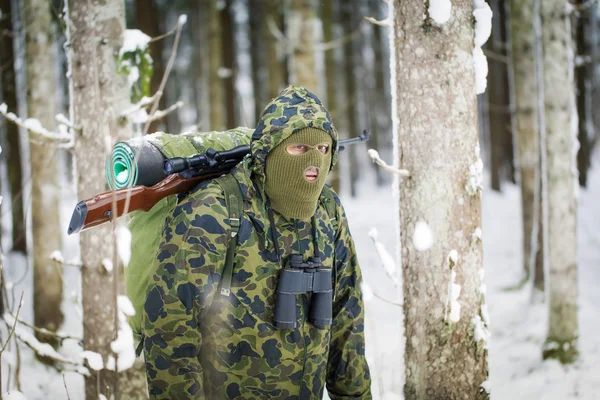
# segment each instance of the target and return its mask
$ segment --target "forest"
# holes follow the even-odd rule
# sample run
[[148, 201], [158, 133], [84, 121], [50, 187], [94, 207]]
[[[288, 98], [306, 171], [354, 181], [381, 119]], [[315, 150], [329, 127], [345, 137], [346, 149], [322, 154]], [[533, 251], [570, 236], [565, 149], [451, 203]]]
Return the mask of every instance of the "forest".
[[[255, 158], [256, 136], [272, 108], [267, 106], [291, 87], [306, 92], [324, 108], [342, 140], [362, 138], [343, 145], [326, 181], [339, 196], [345, 214], [330, 214], [325, 194], [318, 195], [336, 229], [345, 229], [356, 251], [356, 271], [351, 278], [365, 317], [346, 336], [365, 335], [355, 352], [366, 361], [359, 372], [370, 384], [366, 393], [341, 395], [329, 376], [320, 389], [283, 396], [255, 365], [272, 365], [266, 350], [260, 361], [237, 343], [236, 356], [250, 365], [244, 391], [214, 398], [495, 399], [596, 399], [600, 390], [600, 224], [600, 157], [597, 143], [600, 133], [600, 6], [596, 0], [0, 0], [0, 367], [0, 399], [108, 399], [213, 398], [206, 392], [188, 389], [161, 395], [154, 385], [147, 330], [153, 273], [161, 269], [173, 219], [191, 191]], [[239, 235], [188, 251], [204, 260], [216, 243], [242, 243], [244, 224], [264, 228], [245, 210], [235, 218], [226, 187], [222, 190], [228, 227], [241, 220]], [[164, 184], [192, 178], [184, 172], [210, 171], [142, 206], [138, 199]], [[231, 291], [219, 287], [239, 304], [240, 254], [226, 250], [219, 260], [227, 265], [235, 258]], [[351, 352], [343, 360], [331, 349], [326, 368], [347, 371], [358, 363]], [[158, 367], [186, 378], [194, 367], [179, 363], [179, 368]], [[163, 161], [172, 157], [184, 166], [169, 176]], [[225, 153], [246, 144], [243, 156], [225, 161]], [[306, 367], [306, 348], [301, 375], [319, 375]], [[215, 232], [196, 228], [200, 239]], [[314, 213], [312, 235], [319, 254]], [[334, 244], [337, 260], [348, 256]], [[335, 311], [336, 266], [332, 267]], [[265, 222], [274, 231], [273, 212]], [[239, 332], [237, 319], [227, 332]], [[223, 375], [240, 375], [233, 367]]]

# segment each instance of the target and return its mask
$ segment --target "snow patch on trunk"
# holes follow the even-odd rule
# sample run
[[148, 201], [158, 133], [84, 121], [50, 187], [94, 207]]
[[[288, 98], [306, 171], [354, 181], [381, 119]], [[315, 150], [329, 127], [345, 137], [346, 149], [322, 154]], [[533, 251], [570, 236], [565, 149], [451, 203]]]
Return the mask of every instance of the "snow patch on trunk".
[[451, 16], [452, 4], [450, 0], [428, 0], [429, 4], [428, 11], [429, 16], [437, 25], [442, 25], [448, 22]]
[[475, 71], [476, 90], [476, 94], [480, 94], [485, 92], [487, 85], [488, 66], [487, 59], [483, 53], [482, 46], [486, 43], [490, 36], [492, 27], [492, 20], [493, 12], [485, 0], [474, 0], [473, 3], [474, 10], [473, 15], [475, 19], [475, 31], [473, 55], [473, 59]]

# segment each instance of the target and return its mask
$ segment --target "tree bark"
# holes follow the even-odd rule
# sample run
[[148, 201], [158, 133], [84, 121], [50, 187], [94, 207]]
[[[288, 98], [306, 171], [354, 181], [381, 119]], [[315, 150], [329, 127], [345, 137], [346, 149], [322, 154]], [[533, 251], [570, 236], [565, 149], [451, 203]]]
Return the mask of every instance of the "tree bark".
[[[73, 1], [68, 3], [67, 23], [71, 77], [70, 87], [71, 107], [71, 118], [75, 126], [79, 127], [75, 139], [78, 198], [88, 198], [105, 190], [104, 170], [106, 137], [112, 135], [115, 140], [124, 140], [131, 136], [128, 124], [119, 119], [119, 112], [131, 107], [126, 76], [116, 74], [115, 54], [121, 49], [123, 32], [125, 28], [124, 13], [124, 2], [120, 0], [90, 0], [86, 1]], [[101, 354], [105, 362], [111, 353], [110, 344], [115, 338], [115, 319], [113, 274], [108, 274], [102, 266], [102, 260], [106, 258], [113, 259], [113, 238], [110, 224], [106, 224], [80, 234], [82, 272], [82, 288], [84, 319], [84, 348]], [[138, 359], [136, 365], [118, 376], [105, 369], [87, 378], [85, 383], [86, 399], [98, 399], [98, 393], [129, 399], [146, 398], [145, 372], [142, 361]], [[115, 129], [110, 132], [111, 125]]]
[[[136, 0], [136, 7], [135, 5], [137, 24], [138, 28], [144, 33], [151, 37], [156, 37], [162, 34], [159, 17], [160, 12], [159, 7], [154, 0]], [[164, 73], [165, 67], [163, 59], [164, 44], [164, 40], [159, 40], [150, 44], [150, 52], [153, 62], [153, 72], [151, 80], [151, 84], [150, 95], [154, 95], [158, 90]], [[162, 129], [166, 132], [176, 133], [169, 130], [168, 118], [163, 118], [151, 123], [149, 132], [155, 132]], [[162, 96], [159, 104], [159, 109], [163, 110], [167, 108], [166, 96]]]
[[[371, 98], [371, 105], [370, 109], [372, 117], [372, 142], [369, 147], [376, 148], [379, 152], [384, 148], [383, 143], [385, 142], [383, 139], [385, 128], [382, 122], [382, 116], [388, 114], [382, 111], [388, 109], [387, 99], [385, 95], [385, 85], [383, 69], [388, 66], [383, 62], [383, 54], [382, 41], [383, 31], [387, 29], [373, 24], [372, 29], [373, 40], [372, 44], [374, 55], [372, 76], [374, 76], [375, 83]], [[379, 20], [384, 18], [380, 15], [381, 1], [375, 0], [370, 0], [370, 6], [371, 16]], [[382, 168], [373, 163], [376, 175], [377, 185], [381, 187], [384, 183]]]
[[220, 71], [223, 66], [222, 43], [222, 30], [220, 18], [220, 12], [217, 0], [209, 0], [208, 5], [209, 22], [208, 27], [209, 55], [209, 96], [210, 118], [210, 130], [226, 130], [225, 101], [225, 94], [223, 82], [220, 76]]
[[[580, 145], [579, 151], [577, 155], [577, 162], [579, 174], [579, 184], [585, 188], [587, 184], [588, 172], [591, 165], [591, 156], [593, 141], [595, 134], [593, 120], [592, 121], [593, 109], [592, 104], [593, 78], [595, 71], [595, 64], [591, 62], [579, 66], [575, 68], [577, 91], [577, 109], [579, 117], [579, 131], [578, 138]], [[597, 8], [595, 4], [586, 7], [577, 13], [577, 17], [574, 20], [576, 24], [575, 42], [577, 46], [577, 55], [580, 57], [592, 57], [595, 52], [596, 42], [594, 25]]]
[[[56, 147], [43, 142], [34, 133], [30, 133], [31, 184], [32, 188], [32, 215], [34, 295], [34, 324], [38, 327], [56, 332], [65, 318], [61, 311], [62, 291], [62, 265], [50, 259], [52, 252], [61, 249], [59, 214], [59, 200], [57, 171], [58, 151]], [[29, 117], [38, 119], [43, 126], [51, 130], [55, 127], [55, 106], [54, 62], [52, 51], [52, 30], [49, 3], [44, 0], [24, 0], [24, 23], [26, 34], [25, 46], [26, 56], [27, 108]], [[58, 344], [54, 336], [35, 333], [39, 339], [55, 346]]]
[[[515, 99], [516, 103], [515, 116], [517, 129], [516, 136], [517, 140], [522, 206], [523, 238], [523, 265], [526, 276], [537, 275], [536, 287], [540, 285], [543, 292], [543, 266], [540, 277], [532, 270], [535, 263], [536, 253], [541, 254], [543, 247], [540, 223], [543, 219], [533, 213], [541, 211], [541, 186], [539, 142], [540, 138], [538, 121], [539, 117], [538, 102], [538, 83], [536, 57], [537, 39], [534, 25], [535, 17], [535, 0], [512, 0], [510, 20], [511, 24]], [[534, 230], [535, 220], [538, 224]]]
[[[510, 120], [511, 119], [509, 89], [508, 65], [500, 60], [488, 59], [489, 68], [488, 87], [488, 105], [490, 128], [492, 168], [491, 186], [493, 190], [501, 191], [501, 182], [509, 176], [512, 181], [512, 136]], [[486, 48], [498, 55], [507, 56], [505, 48], [506, 36], [504, 25], [504, 13], [503, 6], [498, 0], [494, 0], [489, 2], [493, 12], [493, 26], [490, 39], [486, 44]]]
[[[17, 126], [3, 119], [1, 123], [7, 139], [6, 146], [3, 150], [6, 158], [8, 181], [8, 191], [11, 195], [12, 215], [12, 250], [26, 253], [27, 249], [26, 240], [26, 222], [25, 218], [22, 185], [22, 174], [19, 130]], [[14, 54], [11, 18], [12, 14], [11, 0], [0, 0], [0, 9], [4, 15], [0, 19], [0, 67], [0, 74], [2, 93], [2, 101], [7, 104], [8, 110], [16, 111], [18, 106], [14, 62]]]
[[[469, 399], [490, 398], [484, 383], [488, 375], [487, 350], [487, 312], [484, 298], [481, 229], [481, 174], [482, 164], [479, 154], [476, 99], [473, 60], [473, 9], [471, 0], [453, 0], [451, 19], [442, 27], [432, 26], [429, 19], [423, 19], [425, 11], [423, 3], [395, 0], [393, 6], [392, 55], [394, 94], [393, 118], [397, 135], [399, 166], [410, 171], [411, 177], [400, 183], [400, 218], [406, 346], [405, 350], [406, 376], [404, 399]], [[429, 249], [418, 251], [413, 243], [414, 228], [419, 221], [426, 222], [433, 233], [434, 241]]]
[[222, 38], [223, 66], [229, 72], [227, 76], [222, 78], [222, 83], [224, 86], [226, 118], [226, 129], [231, 129], [237, 127], [236, 93], [235, 88], [235, 77], [236, 73], [235, 56], [235, 50], [236, 46], [233, 34], [235, 24], [233, 17], [232, 0], [225, 0], [225, 6], [221, 11]]
[[[268, 94], [268, 99], [275, 98], [288, 82], [287, 74], [286, 61], [287, 57], [284, 53], [283, 48], [283, 44], [278, 42], [278, 40], [267, 27], [264, 31], [264, 39], [266, 44], [268, 80], [267, 84]], [[282, 2], [275, 0], [266, 0], [266, 12], [265, 25], [271, 20], [281, 32], [285, 31], [284, 24], [284, 19], [282, 9]], [[266, 103], [261, 105], [264, 109]]]
[[[325, 77], [327, 89], [326, 100], [327, 98], [327, 109], [333, 114], [339, 108], [336, 95], [338, 88], [336, 75], [340, 72], [339, 65], [336, 59], [335, 49], [331, 49], [324, 52], [325, 62]], [[336, 14], [339, 8], [339, 2], [332, 0], [322, 5], [323, 42], [328, 43], [335, 39], [334, 32], [334, 28], [337, 22]], [[330, 173], [329, 182], [335, 191], [339, 193], [340, 187], [340, 167], [336, 166]]]
[[265, 29], [268, 33], [265, 22], [265, 0], [257, 0], [252, 3], [251, 7], [248, 7], [249, 17], [250, 43], [250, 53], [252, 65], [252, 75], [254, 99], [254, 118], [257, 123], [263, 110], [269, 99], [267, 99], [267, 87], [264, 83], [269, 81], [270, 78], [267, 74], [266, 55], [266, 48], [268, 44], [265, 39]]
[[[356, 81], [355, 64], [356, 60], [355, 53], [355, 49], [358, 41], [354, 38], [345, 42], [344, 47], [344, 60], [346, 95], [345, 112], [347, 116], [348, 130], [346, 137], [354, 135], [357, 130], [358, 123], [357, 118], [356, 105], [358, 93], [356, 89]], [[342, 2], [341, 6], [342, 8], [341, 12], [344, 29], [343, 28], [344, 35], [350, 35], [357, 26], [355, 15], [352, 2]], [[349, 146], [348, 150], [349, 154], [350, 188], [351, 197], [356, 197], [356, 184], [358, 180], [358, 167], [357, 163], [356, 150], [354, 146]], [[338, 117], [342, 117], [341, 112]]]
[[577, 131], [572, 128], [577, 127], [573, 76], [574, 70], [570, 23], [565, 0], [542, 0], [540, 6], [543, 53], [545, 132], [547, 163], [548, 256], [549, 272], [548, 292], [550, 311], [548, 336], [544, 351], [544, 358], [556, 358], [564, 363], [573, 362], [577, 354], [577, 334], [578, 328], [577, 305], [576, 210], [577, 205], [575, 195], [576, 183], [576, 149]]
[[316, 39], [317, 21], [315, 8], [313, 0], [298, 0], [291, 3], [291, 7], [289, 13], [289, 21], [287, 24], [287, 37], [292, 47], [292, 52], [289, 58], [290, 81], [296, 84], [304, 87], [310, 91], [315, 92], [317, 88], [317, 81], [314, 46]]

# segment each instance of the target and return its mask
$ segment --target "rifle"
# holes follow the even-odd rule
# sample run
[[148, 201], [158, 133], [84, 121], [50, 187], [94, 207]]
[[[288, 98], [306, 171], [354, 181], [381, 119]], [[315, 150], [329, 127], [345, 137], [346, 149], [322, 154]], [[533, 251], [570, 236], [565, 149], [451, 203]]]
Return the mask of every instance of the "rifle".
[[[93, 198], [81, 201], [75, 206], [68, 230], [68, 235], [85, 230], [112, 220], [113, 216], [119, 217], [124, 215], [126, 200], [130, 198], [128, 212], [140, 210], [149, 211], [158, 202], [169, 195], [183, 193], [190, 191], [201, 181], [220, 176], [232, 170], [250, 151], [250, 146], [242, 145], [229, 150], [219, 152], [209, 147], [205, 153], [186, 158], [179, 157], [166, 159], [163, 165], [164, 171], [167, 177], [153, 186], [146, 186], [140, 185], [99, 194]], [[347, 145], [368, 141], [370, 132], [365, 129], [359, 137], [341, 140], [339, 144], [340, 152]], [[113, 213], [113, 199], [115, 200], [117, 212]]]

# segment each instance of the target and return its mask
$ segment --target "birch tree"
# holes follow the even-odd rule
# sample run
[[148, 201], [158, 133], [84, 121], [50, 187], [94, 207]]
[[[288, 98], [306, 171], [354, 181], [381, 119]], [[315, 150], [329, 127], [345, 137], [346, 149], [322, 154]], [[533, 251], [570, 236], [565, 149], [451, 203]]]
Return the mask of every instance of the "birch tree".
[[[113, 135], [118, 141], [130, 137], [129, 124], [119, 116], [119, 112], [131, 107], [126, 75], [117, 75], [116, 57], [121, 47], [125, 25], [123, 0], [68, 1], [67, 22], [67, 35], [71, 76], [70, 86], [71, 120], [76, 128], [75, 141], [76, 175], [78, 198], [88, 198], [105, 191], [104, 163], [107, 137]], [[115, 338], [115, 296], [113, 276], [103, 266], [103, 259], [112, 259], [113, 239], [110, 223], [80, 233], [82, 289], [84, 320], [84, 349], [101, 354], [106, 363], [111, 355], [111, 343]], [[87, 378], [85, 386], [86, 398], [97, 399], [100, 395], [109, 393], [127, 399], [146, 398], [146, 382], [143, 362], [139, 361], [134, 367], [117, 376], [109, 370], [110, 365]]]
[[[392, 6], [392, 30], [390, 35], [392, 64], [393, 117], [396, 136], [399, 167], [410, 171], [411, 176], [400, 183], [400, 216], [406, 347], [404, 399], [468, 399], [489, 398], [486, 380], [488, 373], [487, 350], [487, 311], [484, 300], [481, 218], [482, 163], [479, 154], [474, 54], [482, 57], [480, 46], [474, 50], [473, 0], [426, 2], [395, 0]], [[422, 239], [430, 233], [434, 236], [432, 243]], [[478, 75], [478, 85], [483, 77]]]
[[575, 193], [578, 184], [576, 176], [577, 128], [577, 120], [573, 77], [574, 65], [569, 14], [567, 9], [568, 3], [563, 0], [544, 0], [539, 2], [542, 25], [543, 66], [545, 137], [547, 157], [547, 217], [549, 280], [547, 285], [550, 311], [548, 335], [543, 354], [545, 358], [556, 358], [565, 363], [572, 362], [576, 358], [578, 327], [577, 304], [578, 291], [577, 286], [576, 200]]
[[541, 192], [540, 149], [539, 145], [540, 135], [538, 97], [539, 93], [537, 55], [538, 40], [534, 22], [538, 18], [535, 0], [512, 0], [510, 5], [511, 13], [510, 17], [514, 74], [516, 132], [520, 177], [523, 231], [523, 252], [524, 270], [527, 275], [533, 274], [535, 287], [542, 292], [544, 288], [543, 269], [543, 257], [536, 257], [537, 253], [541, 255], [543, 247], [543, 238], [541, 226]]
[[[62, 266], [50, 257], [55, 250], [61, 250], [59, 214], [59, 200], [57, 170], [58, 147], [43, 142], [30, 132], [30, 149], [32, 197], [34, 288], [34, 323], [38, 327], [56, 331], [62, 323], [64, 318], [61, 310], [62, 290]], [[51, 128], [55, 126], [55, 107], [54, 61], [52, 51], [52, 32], [50, 6], [46, 0], [24, 0], [25, 43], [26, 57], [27, 108], [29, 117], [38, 119], [44, 127]], [[38, 334], [43, 341], [54, 342], [53, 336]]]

